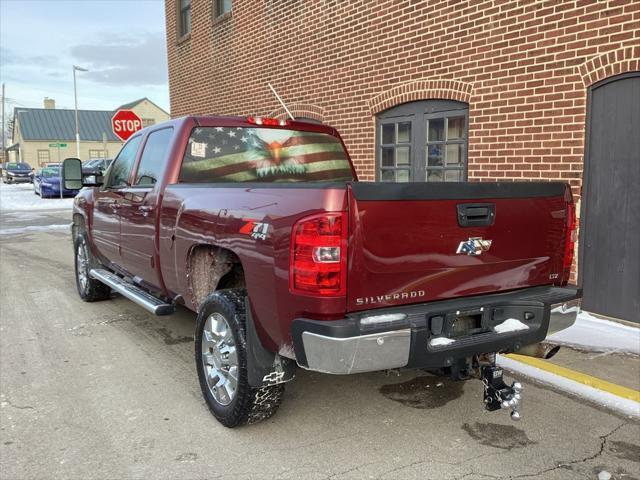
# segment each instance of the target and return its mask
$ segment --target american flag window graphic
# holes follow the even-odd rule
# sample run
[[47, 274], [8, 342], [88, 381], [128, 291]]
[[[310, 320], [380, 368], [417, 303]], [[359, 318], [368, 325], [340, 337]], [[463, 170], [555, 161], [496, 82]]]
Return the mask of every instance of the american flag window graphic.
[[237, 127], [200, 127], [193, 130], [187, 146], [180, 175], [180, 181], [186, 183], [227, 182], [324, 182], [349, 181], [353, 179], [352, 170], [341, 142], [335, 137], [322, 133], [271, 128]]

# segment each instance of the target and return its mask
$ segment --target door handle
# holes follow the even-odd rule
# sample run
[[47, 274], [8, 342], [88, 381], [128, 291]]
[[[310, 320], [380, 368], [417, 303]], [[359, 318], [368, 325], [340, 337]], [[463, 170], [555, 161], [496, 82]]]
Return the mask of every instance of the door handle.
[[216, 231], [219, 229], [224, 228], [224, 226], [228, 220], [229, 215], [228, 214], [228, 210], [226, 209], [220, 209], [218, 213], [218, 215], [215, 221], [215, 225]]
[[457, 205], [458, 223], [461, 227], [488, 226], [493, 225], [495, 220], [495, 204], [489, 203], [476, 203], [472, 204], [461, 204]]

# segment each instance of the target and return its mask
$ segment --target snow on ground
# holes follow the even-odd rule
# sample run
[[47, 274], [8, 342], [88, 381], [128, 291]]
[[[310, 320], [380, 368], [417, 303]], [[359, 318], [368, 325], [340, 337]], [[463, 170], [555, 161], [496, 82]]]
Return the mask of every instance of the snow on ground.
[[553, 344], [570, 346], [580, 350], [629, 353], [640, 355], [640, 328], [625, 325], [615, 322], [598, 318], [584, 311], [579, 313], [574, 325], [566, 329], [548, 336], [546, 341]]
[[14, 235], [26, 233], [37, 232], [67, 231], [70, 231], [70, 224], [53, 224], [51, 225], [44, 225], [30, 226], [11, 228], [0, 228], [0, 236], [5, 235]]
[[55, 198], [47, 198], [43, 199], [34, 193], [33, 185], [31, 183], [21, 184], [5, 184], [0, 182], [0, 211], [56, 210], [66, 209], [71, 210], [73, 203], [73, 198], [68, 197], [63, 199]]

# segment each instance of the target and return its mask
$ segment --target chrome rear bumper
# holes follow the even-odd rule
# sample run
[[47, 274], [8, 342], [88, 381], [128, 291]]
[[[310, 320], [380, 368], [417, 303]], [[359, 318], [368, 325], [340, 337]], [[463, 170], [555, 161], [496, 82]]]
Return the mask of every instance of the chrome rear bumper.
[[581, 298], [576, 298], [563, 303], [553, 304], [551, 306], [550, 320], [547, 335], [548, 336], [565, 329], [573, 325], [581, 308]]
[[316, 371], [333, 374], [349, 374], [403, 367], [407, 365], [409, 359], [411, 340], [411, 330], [407, 328], [379, 333], [342, 338], [330, 337], [310, 332], [303, 332], [302, 339], [309, 367], [309, 368]]
[[[341, 320], [322, 321], [303, 318], [294, 320], [292, 327], [292, 336], [297, 364], [303, 368], [320, 372], [341, 375], [400, 368], [440, 368], [454, 365], [458, 359], [468, 358], [478, 354], [519, 350], [542, 341], [547, 335], [569, 327], [574, 323], [580, 308], [580, 290], [576, 288], [547, 287], [499, 294], [473, 297], [354, 313]], [[481, 317], [481, 327], [466, 335], [454, 334], [453, 325], [461, 311]], [[526, 327], [501, 332], [493, 329], [508, 318]], [[372, 324], [371, 318], [377, 318]]]

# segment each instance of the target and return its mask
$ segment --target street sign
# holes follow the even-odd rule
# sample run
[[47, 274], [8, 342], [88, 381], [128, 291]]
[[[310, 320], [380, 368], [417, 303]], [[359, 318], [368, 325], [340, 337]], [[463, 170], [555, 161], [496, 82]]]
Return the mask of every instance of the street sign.
[[50, 143], [49, 146], [51, 148], [65, 148], [69, 145], [65, 143]]
[[129, 137], [142, 128], [142, 121], [135, 112], [128, 110], [118, 110], [112, 118], [112, 129], [115, 135], [119, 137], [122, 141], [126, 141]]

